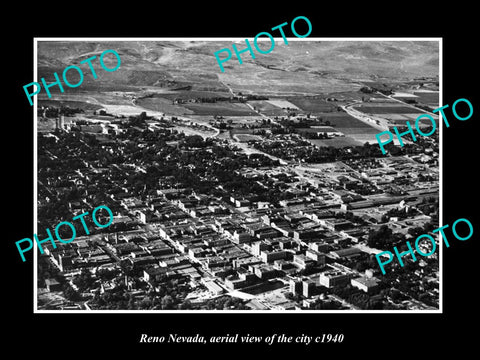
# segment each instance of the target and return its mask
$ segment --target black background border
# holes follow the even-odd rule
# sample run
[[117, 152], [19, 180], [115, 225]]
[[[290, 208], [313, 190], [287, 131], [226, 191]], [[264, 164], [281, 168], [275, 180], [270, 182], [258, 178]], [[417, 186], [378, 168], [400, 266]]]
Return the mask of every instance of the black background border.
[[[250, 7], [244, 3], [199, 4], [197, 9], [187, 4], [167, 5], [152, 5], [152, 9], [134, 9], [134, 3], [100, 9], [87, 4], [67, 10], [61, 5], [57, 8], [28, 9], [28, 13], [18, 10], [22, 17], [17, 26], [3, 27], [6, 44], [2, 59], [5, 78], [4, 97], [3, 183], [6, 195], [3, 247], [6, 268], [3, 292], [5, 326], [9, 328], [6, 345], [18, 351], [26, 341], [41, 353], [56, 349], [58, 356], [68, 350], [86, 354], [124, 354], [131, 351], [138, 355], [165, 356], [164, 351], [177, 355], [189, 352], [228, 356], [234, 352], [254, 356], [265, 351], [325, 354], [370, 354], [374, 356], [387, 356], [398, 351], [410, 355], [458, 346], [465, 351], [474, 346], [474, 334], [471, 327], [476, 308], [476, 279], [474, 267], [478, 246], [478, 215], [474, 210], [477, 191], [475, 140], [480, 102], [474, 88], [479, 78], [475, 31], [478, 20], [474, 19], [474, 9], [457, 2], [446, 9], [420, 9], [418, 5], [406, 3], [396, 4], [384, 3], [377, 6], [371, 2], [352, 6], [348, 4], [317, 4], [298, 7], [265, 4], [266, 8]], [[307, 16], [314, 27], [310, 37], [443, 37], [443, 104], [452, 104], [457, 98], [468, 98], [474, 106], [474, 116], [467, 121], [451, 121], [451, 127], [443, 130], [443, 224], [451, 224], [458, 218], [467, 218], [473, 223], [475, 231], [472, 238], [464, 242], [453, 240], [449, 249], [444, 248], [443, 285], [444, 314], [438, 314], [210, 314], [33, 314], [33, 257], [27, 257], [27, 262], [22, 263], [14, 243], [33, 234], [33, 110], [26, 99], [22, 86], [33, 81], [33, 37], [250, 37], [300, 15]], [[263, 344], [138, 344], [141, 333], [157, 336], [165, 336], [171, 333], [211, 336], [240, 333], [261, 336], [283, 333], [293, 336], [304, 334], [342, 333], [346, 336], [342, 344], [278, 344], [271, 346]]]

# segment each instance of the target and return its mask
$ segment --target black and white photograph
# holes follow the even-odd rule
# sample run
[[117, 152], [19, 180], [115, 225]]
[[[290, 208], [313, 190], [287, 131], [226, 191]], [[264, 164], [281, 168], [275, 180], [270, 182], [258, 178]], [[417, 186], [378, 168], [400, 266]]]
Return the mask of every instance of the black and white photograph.
[[479, 108], [475, 10], [465, 3], [424, 6], [417, 3], [257, 3], [191, 3], [61, 4], [13, 4], [15, 23], [3, 22], [4, 113], [2, 179], [5, 198], [3, 249], [6, 271], [2, 281], [5, 304], [6, 352], [21, 355], [31, 347], [37, 357], [150, 358], [337, 358], [402, 356], [437, 357], [452, 349], [465, 358], [475, 349], [476, 285], [479, 226], [476, 164]]
[[[439, 130], [427, 137], [439, 125], [437, 112], [441, 91], [439, 72], [441, 43], [440, 39], [362, 40], [290, 39], [287, 46], [281, 37], [257, 43], [259, 48], [275, 47], [270, 54], [238, 53], [238, 58], [224, 62], [222, 73], [214, 54], [219, 49], [246, 48], [245, 39], [204, 41], [194, 39], [78, 41], [37, 39], [37, 79], [51, 85], [62, 71], [65, 84], [80, 84], [74, 88], [53, 86], [37, 95], [37, 234], [40, 240], [48, 236], [44, 229], [66, 221], [72, 224], [55, 227], [56, 240], [41, 245], [44, 253], [37, 257], [37, 310], [154, 310], [296, 311], [300, 310], [377, 311], [440, 310], [439, 239], [414, 241], [418, 236], [439, 227]], [[407, 121], [416, 126], [419, 134], [398, 136], [386, 146], [375, 137], [381, 132], [407, 131]], [[94, 225], [92, 210], [102, 204], [111, 210], [111, 224], [105, 228]], [[408, 239], [418, 250], [388, 262], [381, 252], [406, 251]], [[76, 217], [88, 211], [85, 230]], [[84, 75], [65, 70], [69, 65], [85, 71]], [[87, 58], [95, 70], [88, 74]]]

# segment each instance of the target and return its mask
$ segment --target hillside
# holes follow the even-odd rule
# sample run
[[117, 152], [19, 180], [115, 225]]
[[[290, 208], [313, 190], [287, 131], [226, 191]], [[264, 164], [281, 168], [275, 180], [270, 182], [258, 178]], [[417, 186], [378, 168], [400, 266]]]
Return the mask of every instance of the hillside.
[[[226, 73], [221, 73], [213, 53], [223, 48], [230, 47], [234, 40], [218, 41], [67, 41], [38, 41], [38, 65], [39, 77], [45, 77], [47, 81], [53, 81], [52, 73], [56, 71], [60, 75], [65, 67], [72, 64], [79, 65], [80, 61], [94, 55], [98, 55], [94, 62], [99, 78], [94, 80], [86, 65], [81, 65], [85, 70], [85, 80], [81, 87], [67, 91], [112, 90], [133, 91], [143, 88], [164, 90], [191, 86], [193, 90], [228, 91], [225, 84], [238, 91], [272, 94], [277, 93], [316, 93], [353, 90], [359, 87], [356, 81], [383, 78], [392, 80], [409, 79], [420, 76], [438, 76], [438, 42], [391, 41], [387, 42], [369, 41], [295, 41], [289, 38], [289, 45], [285, 45], [281, 39], [277, 39], [275, 49], [270, 54], [256, 54], [255, 61], [246, 53], [242, 54], [244, 63], [240, 65], [234, 57], [225, 64]], [[98, 62], [98, 57], [105, 49], [114, 49], [121, 55], [122, 65], [117, 71], [109, 73], [103, 71]], [[236, 40], [237, 46], [242, 49], [244, 40]]]

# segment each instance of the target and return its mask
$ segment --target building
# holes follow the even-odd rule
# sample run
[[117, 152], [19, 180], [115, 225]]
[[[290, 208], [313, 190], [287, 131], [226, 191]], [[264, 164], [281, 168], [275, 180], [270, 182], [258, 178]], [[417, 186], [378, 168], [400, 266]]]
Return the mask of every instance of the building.
[[378, 288], [379, 279], [372, 277], [363, 276], [365, 277], [360, 277], [355, 279], [351, 279], [351, 285], [356, 287], [365, 292], [370, 294], [375, 292], [379, 289]]
[[254, 272], [257, 277], [263, 280], [268, 279], [275, 278], [278, 274], [278, 272], [273, 266], [269, 265], [261, 265], [256, 267], [255, 266]]
[[312, 259], [302, 254], [298, 254], [293, 256], [293, 263], [302, 269], [306, 269], [304, 268], [310, 267], [315, 265], [315, 261]]
[[304, 297], [308, 298], [314, 295], [315, 294], [316, 286], [315, 281], [311, 279], [307, 279], [302, 281], [302, 285], [303, 295]]
[[334, 270], [330, 270], [320, 274], [320, 284], [328, 288], [331, 288], [337, 286], [342, 286], [348, 284], [350, 279], [350, 275], [345, 272]]
[[61, 291], [62, 290], [62, 286], [61, 285], [57, 280], [53, 278], [48, 278], [50, 279], [46, 279], [45, 282], [46, 287], [49, 292], [57, 291]]
[[238, 244], [242, 244], [250, 241], [250, 234], [247, 233], [247, 232], [240, 230], [242, 229], [238, 229], [234, 231], [232, 238], [234, 243]]
[[355, 247], [350, 247], [350, 248], [333, 251], [330, 252], [331, 257], [337, 259], [347, 258], [351, 258], [359, 256], [363, 253], [361, 250]]
[[324, 253], [316, 251], [312, 249], [307, 249], [306, 252], [306, 256], [311, 259], [315, 261], [319, 265], [324, 265], [325, 263], [325, 259], [326, 257]]
[[350, 229], [354, 227], [353, 223], [347, 220], [336, 219], [333, 219], [329, 220], [320, 220], [320, 223], [323, 225], [328, 229], [332, 231], [340, 231]]
[[303, 287], [302, 282], [301, 280], [294, 279], [290, 279], [289, 284], [289, 290], [292, 294], [296, 294], [302, 292]]
[[201, 279], [203, 280], [202, 283], [206, 286], [208, 290], [213, 296], [217, 296], [222, 294], [224, 291], [224, 289], [217, 284], [214, 280], [205, 280]]
[[234, 290], [247, 286], [249, 283], [247, 280], [238, 278], [239, 277], [237, 277], [230, 276], [225, 279], [225, 284], [229, 289]]
[[263, 262], [267, 263], [275, 261], [275, 260], [286, 259], [289, 254], [287, 251], [281, 250], [279, 251], [262, 251], [260, 255], [261, 258]]
[[325, 243], [315, 242], [311, 243], [310, 242], [309, 247], [313, 250], [319, 252], [327, 252], [329, 248], [329, 245]]
[[143, 278], [148, 282], [155, 280], [155, 281], [159, 281], [162, 277], [166, 275], [167, 271], [167, 267], [150, 267], [143, 270]]
[[260, 256], [262, 251], [269, 250], [271, 247], [271, 245], [265, 242], [259, 241], [252, 244], [252, 251], [253, 255], [258, 256]]

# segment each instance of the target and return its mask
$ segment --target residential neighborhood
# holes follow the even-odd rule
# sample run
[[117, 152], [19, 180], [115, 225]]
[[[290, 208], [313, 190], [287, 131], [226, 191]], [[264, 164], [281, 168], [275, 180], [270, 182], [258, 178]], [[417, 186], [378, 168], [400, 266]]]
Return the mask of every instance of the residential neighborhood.
[[394, 266], [383, 276], [374, 255], [437, 227], [439, 193], [438, 136], [392, 151], [396, 155], [383, 156], [375, 144], [344, 148], [318, 148], [290, 129], [287, 120], [297, 121], [296, 115], [263, 123], [262, 140], [243, 140], [219, 136], [218, 118], [207, 125], [170, 116], [153, 117], [144, 112], [137, 115], [119, 116], [102, 111], [87, 115], [83, 111], [49, 108], [38, 109], [40, 119], [55, 118], [55, 128], [38, 133], [38, 226], [40, 239], [44, 228], [101, 204], [108, 206], [114, 214], [113, 223], [106, 229], [95, 229], [90, 235], [77, 237], [71, 244], [47, 248], [38, 261], [38, 309], [119, 310], [410, 310], [439, 309], [439, 263], [436, 255], [415, 262], [405, 259], [406, 267]]

